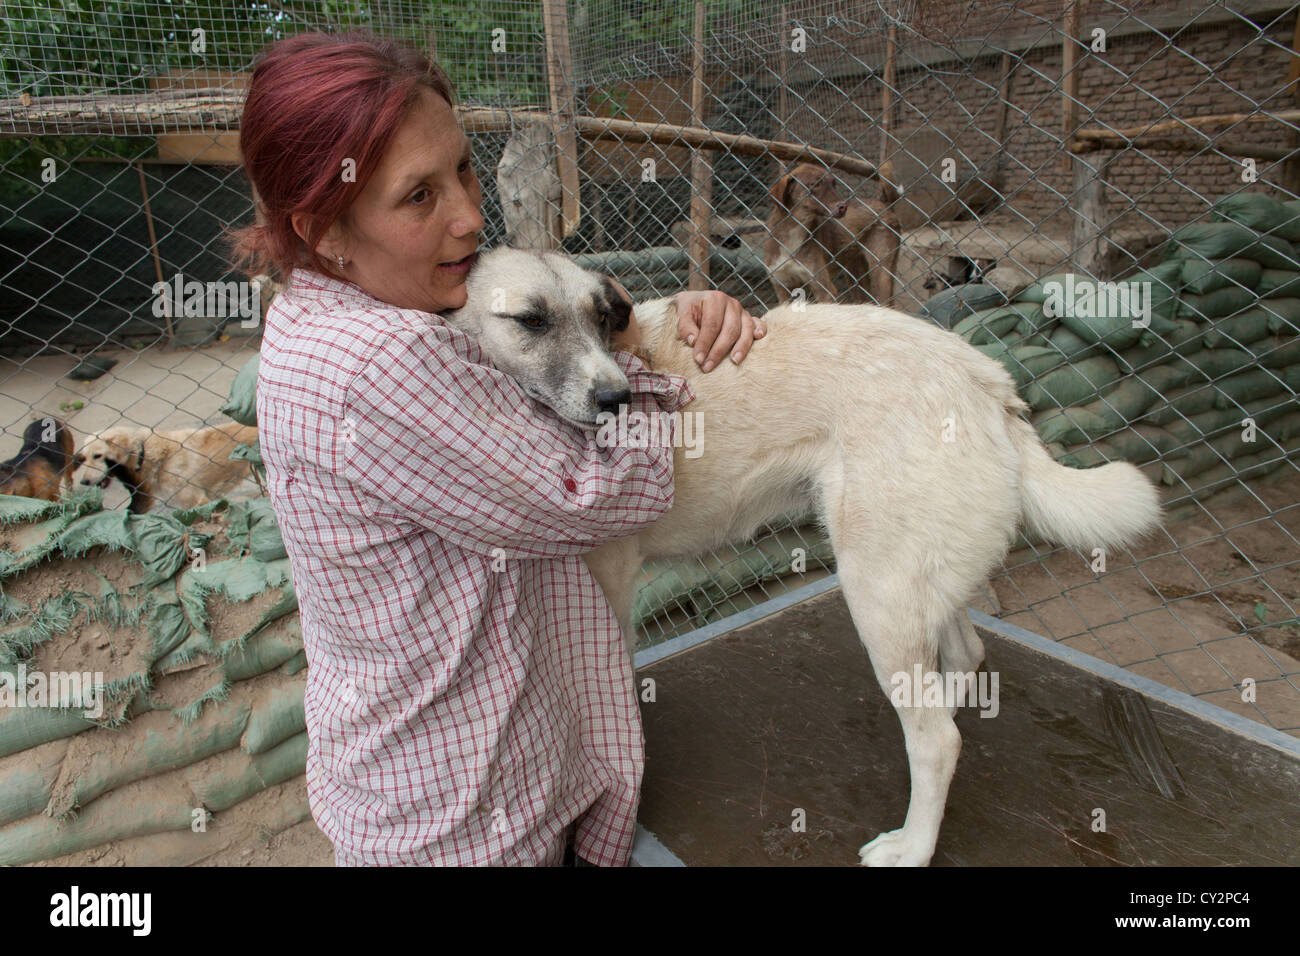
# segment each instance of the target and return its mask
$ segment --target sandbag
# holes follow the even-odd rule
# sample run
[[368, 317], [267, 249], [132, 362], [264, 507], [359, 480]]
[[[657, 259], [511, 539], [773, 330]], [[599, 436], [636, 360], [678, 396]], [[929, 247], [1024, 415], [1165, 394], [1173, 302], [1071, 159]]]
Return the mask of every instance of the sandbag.
[[0, 826], [39, 813], [47, 804], [68, 748], [68, 740], [58, 740], [0, 759]]
[[1290, 242], [1277, 236], [1266, 236], [1238, 223], [1223, 222], [1185, 224], [1174, 232], [1165, 247], [1163, 258], [1167, 260], [1187, 258], [1213, 260], [1232, 258], [1247, 258], [1259, 262], [1264, 268], [1287, 269], [1300, 269], [1300, 254]]
[[1082, 337], [1064, 325], [1060, 325], [1051, 334], [1049, 340], [1052, 347], [1057, 349], [1066, 361], [1076, 361], [1104, 352], [1104, 347]]
[[251, 755], [263, 753], [293, 736], [306, 731], [305, 716], [305, 678], [290, 683], [265, 689], [259, 694], [251, 718], [240, 742], [240, 750]]
[[1253, 290], [1234, 287], [1220, 289], [1204, 295], [1183, 294], [1178, 300], [1177, 317], [1201, 321], [1205, 321], [1228, 316], [1248, 308], [1256, 303], [1260, 296]]
[[250, 426], [257, 426], [256, 389], [260, 356], [255, 354], [240, 370], [233, 381], [227, 403], [221, 407], [220, 411], [241, 425]]
[[291, 661], [303, 653], [300, 619], [296, 616], [285, 615], [269, 623], [228, 654], [222, 664], [224, 673], [228, 681], [240, 681], [268, 672]]
[[258, 498], [235, 503], [230, 506], [227, 528], [227, 537], [233, 545], [241, 551], [249, 551], [255, 559], [264, 562], [278, 560], [287, 556], [282, 536], [269, 500], [265, 498]]
[[1270, 330], [1276, 334], [1291, 335], [1300, 333], [1300, 298], [1288, 297], [1261, 299], [1256, 307], [1268, 314], [1276, 322], [1270, 324]]
[[1000, 342], [987, 345], [977, 346], [978, 350], [1003, 364], [1014, 380], [1018, 390], [1022, 389], [1035, 378], [1063, 364], [1063, 359], [1059, 350], [1051, 347], [1017, 346], [1010, 348]]
[[1281, 203], [1284, 213], [1285, 221], [1274, 230], [1274, 234], [1294, 243], [1300, 241], [1300, 201], [1292, 200]]
[[1148, 343], [1140, 341], [1138, 345], [1119, 354], [1120, 365], [1127, 370], [1139, 370], [1158, 362], [1170, 360], [1177, 356], [1190, 355], [1203, 349], [1205, 328], [1202, 324], [1189, 319], [1177, 319], [1173, 331], [1154, 338]]
[[1005, 294], [993, 286], [982, 283], [966, 283], [949, 288], [933, 296], [922, 306], [921, 313], [935, 321], [945, 329], [951, 329], [964, 318], [978, 312], [1006, 304], [1008, 300]]
[[1221, 260], [1188, 259], [1174, 262], [1180, 264], [1182, 286], [1185, 293], [1201, 295], [1225, 288], [1256, 289], [1264, 268], [1254, 260], [1238, 258]]
[[1255, 308], [1246, 310], [1226, 318], [1215, 320], [1205, 332], [1204, 340], [1206, 348], [1233, 348], [1248, 345], [1266, 337], [1277, 330], [1280, 319], [1263, 309]]
[[1037, 411], [1052, 407], [1066, 407], [1085, 403], [1119, 378], [1121, 373], [1117, 363], [1112, 358], [1097, 356], [1072, 363], [1049, 373], [1030, 384], [1024, 392], [1025, 401]]
[[[168, 714], [158, 713], [147, 718], [160, 728], [149, 726], [143, 737], [132, 736], [129, 751], [119, 755], [105, 751], [92, 754], [89, 760], [61, 777], [55, 785], [44, 813], [53, 817], [64, 817], [102, 795], [129, 783], [192, 764], [235, 747], [249, 723], [251, 710], [247, 703], [212, 709], [188, 725], [177, 722]], [[112, 730], [95, 730], [92, 734], [113, 734]]]
[[193, 767], [185, 776], [198, 802], [209, 811], [221, 812], [261, 791], [305, 772], [309, 736], [303, 732], [281, 743], [265, 753], [249, 755], [239, 750], [233, 750]]
[[1300, 364], [1300, 337], [1292, 336], [1274, 336], [1251, 343], [1248, 348], [1260, 366], [1273, 369], [1291, 367]]
[[1293, 214], [1278, 200], [1258, 192], [1242, 192], [1217, 200], [1211, 210], [1212, 219], [1222, 221], [1235, 222], [1262, 233], [1278, 232], [1285, 226], [1291, 226]]
[[971, 344], [977, 346], [992, 343], [1009, 334], [1021, 319], [1021, 314], [1005, 307], [1000, 307], [979, 311], [967, 317], [952, 327], [951, 331], [965, 339]]
[[1272, 298], [1300, 295], [1300, 271], [1268, 269], [1263, 269], [1256, 290], [1261, 297]]
[[1132, 376], [1103, 391], [1100, 397], [1084, 405], [1065, 409], [1057, 416], [1045, 421], [1040, 432], [1045, 441], [1059, 442], [1066, 445], [1081, 443], [1104, 437], [1138, 419], [1153, 404], [1159, 400], [1159, 394], [1140, 378]]

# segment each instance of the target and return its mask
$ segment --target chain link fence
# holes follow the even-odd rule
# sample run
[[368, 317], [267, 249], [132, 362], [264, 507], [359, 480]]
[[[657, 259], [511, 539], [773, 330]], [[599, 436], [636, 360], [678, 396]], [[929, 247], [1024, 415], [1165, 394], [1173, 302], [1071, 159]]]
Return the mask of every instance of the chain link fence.
[[[1086, 556], [1023, 539], [985, 591], [981, 607], [1017, 624], [1293, 734], [1300, 733], [1299, 499], [1300, 265], [1300, 107], [1297, 7], [1263, 2], [786, 2], [637, 3], [624, 0], [430, 3], [9, 2], [0, 32], [0, 422], [14, 451], [30, 422], [63, 421], [83, 452], [96, 434], [184, 436], [219, 425], [232, 382], [259, 345], [255, 309], [185, 308], [185, 282], [233, 282], [222, 230], [252, 218], [251, 196], [237, 159], [238, 101], [257, 50], [279, 37], [310, 29], [368, 28], [432, 51], [456, 82], [484, 193], [485, 243], [557, 247], [622, 280], [640, 300], [689, 288], [724, 288], [757, 314], [784, 298], [880, 302], [945, 325], [1009, 366], [1052, 452], [1076, 468], [1129, 459], [1163, 484], [1169, 524], [1130, 554]], [[704, 624], [832, 572], [834, 556], [807, 516], [794, 515], [746, 548], [648, 569], [635, 614], [648, 642]], [[256, 480], [256, 451], [245, 446], [240, 479]]]

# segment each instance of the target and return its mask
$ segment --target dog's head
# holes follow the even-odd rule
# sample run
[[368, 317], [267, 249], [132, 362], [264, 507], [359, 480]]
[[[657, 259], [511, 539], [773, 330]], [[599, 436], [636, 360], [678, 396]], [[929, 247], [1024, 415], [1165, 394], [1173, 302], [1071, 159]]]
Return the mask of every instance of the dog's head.
[[73, 484], [106, 487], [115, 478], [129, 485], [135, 485], [144, 462], [144, 443], [125, 428], [110, 428], [89, 439], [83, 448], [74, 458], [75, 465], [72, 477]]
[[520, 383], [526, 393], [577, 425], [593, 426], [601, 412], [613, 412], [630, 398], [629, 382], [610, 354], [611, 335], [626, 329], [633, 306], [625, 291], [613, 279], [580, 268], [563, 254], [498, 248], [482, 255], [467, 278], [467, 305], [444, 315], [448, 323], [474, 337], [494, 365]]
[[776, 205], [786, 211], [788, 215], [810, 229], [825, 219], [834, 217], [842, 212], [842, 199], [835, 176], [827, 167], [802, 162], [780, 179], [772, 187], [771, 194]]

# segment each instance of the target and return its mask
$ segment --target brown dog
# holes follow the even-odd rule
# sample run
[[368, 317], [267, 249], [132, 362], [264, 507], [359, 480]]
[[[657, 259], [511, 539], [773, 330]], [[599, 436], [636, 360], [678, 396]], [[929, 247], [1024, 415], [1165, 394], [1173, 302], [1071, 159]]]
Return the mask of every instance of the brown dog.
[[70, 485], [74, 464], [75, 442], [70, 429], [60, 420], [48, 417], [31, 421], [24, 431], [22, 446], [17, 456], [0, 464], [0, 494], [21, 496], [50, 501], [58, 499], [64, 487]]
[[251, 444], [259, 436], [256, 427], [228, 423], [158, 431], [147, 428], [123, 426], [110, 428], [91, 438], [76, 458], [74, 480], [83, 485], [107, 486], [116, 478], [131, 494], [129, 510], [133, 513], [146, 513], [157, 500], [177, 509], [189, 508], [235, 492], [256, 493], [251, 466], [247, 460], [230, 460], [230, 454], [239, 444]]
[[898, 199], [899, 193], [882, 169], [880, 197], [866, 202], [842, 198], [834, 175], [825, 167], [802, 162], [772, 186], [773, 208], [769, 217], [765, 259], [771, 282], [780, 303], [794, 298], [794, 290], [801, 287], [817, 302], [869, 302], [888, 307], [894, 295], [894, 279], [901, 242], [901, 224], [889, 206]]

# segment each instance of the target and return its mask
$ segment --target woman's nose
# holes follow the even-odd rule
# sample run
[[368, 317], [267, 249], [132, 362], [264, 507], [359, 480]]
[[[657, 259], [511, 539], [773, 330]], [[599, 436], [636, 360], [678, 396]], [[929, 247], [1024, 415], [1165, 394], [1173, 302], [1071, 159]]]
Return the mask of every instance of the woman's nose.
[[484, 231], [485, 223], [481, 212], [479, 199], [475, 195], [479, 190], [470, 191], [462, 188], [460, 192], [460, 200], [452, 218], [451, 232], [458, 237]]

